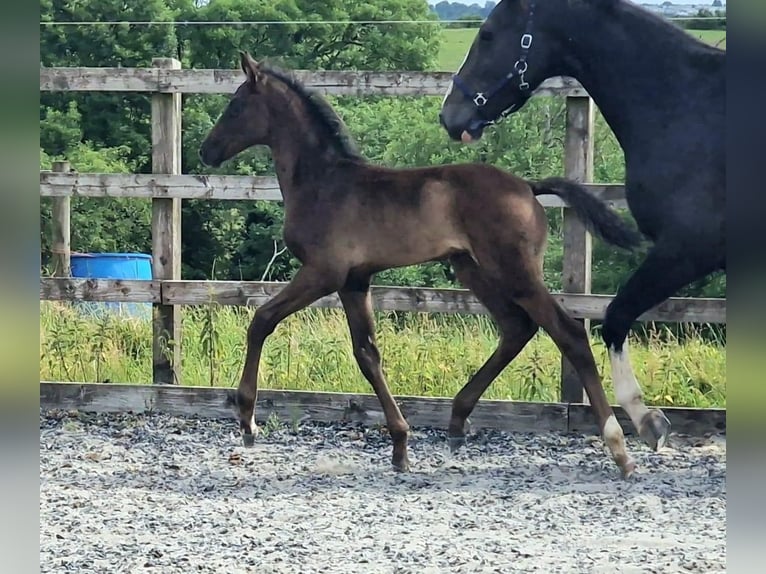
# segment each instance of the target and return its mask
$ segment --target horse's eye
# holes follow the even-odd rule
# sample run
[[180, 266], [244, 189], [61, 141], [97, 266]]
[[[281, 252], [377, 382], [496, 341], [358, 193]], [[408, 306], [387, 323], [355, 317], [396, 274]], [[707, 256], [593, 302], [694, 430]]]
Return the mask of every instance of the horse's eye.
[[481, 30], [479, 34], [480, 40], [487, 42], [489, 42], [493, 39], [493, 35], [492, 32], [485, 30]]

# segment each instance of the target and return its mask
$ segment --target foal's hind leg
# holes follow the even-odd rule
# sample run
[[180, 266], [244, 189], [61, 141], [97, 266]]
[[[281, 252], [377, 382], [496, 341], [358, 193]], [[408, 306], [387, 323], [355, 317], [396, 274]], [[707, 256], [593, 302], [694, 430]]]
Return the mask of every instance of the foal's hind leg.
[[623, 432], [609, 404], [601, 382], [586, 331], [582, 325], [571, 317], [556, 301], [541, 282], [537, 282], [530, 290], [514, 298], [551, 337], [560, 350], [572, 364], [583, 382], [592, 407], [597, 417], [603, 438], [609, 449], [616, 463], [626, 478], [631, 475], [635, 468], [635, 463], [627, 453]]
[[452, 412], [448, 430], [448, 437], [451, 450], [455, 451], [465, 443], [465, 422], [475, 407], [480, 398], [494, 380], [518, 354], [535, 334], [538, 328], [524, 309], [510, 301], [507, 295], [500, 293], [497, 284], [487, 281], [472, 259], [454, 257], [451, 261], [457, 277], [460, 282], [472, 291], [492, 315], [501, 332], [499, 345], [490, 357], [463, 387], [453, 399]]
[[[602, 329], [602, 336], [609, 352], [616, 399], [630, 418], [640, 437], [654, 450], [661, 448], [667, 439], [670, 431], [670, 422], [660, 409], [648, 409], [643, 402], [642, 392], [630, 364], [627, 346], [627, 336], [632, 323], [637, 317], [674, 294], [678, 289], [715, 270], [719, 258], [713, 257], [703, 262], [704, 254], [694, 258], [679, 248], [665, 249], [664, 245], [658, 243], [637, 270], [619, 291], [607, 309]], [[709, 250], [697, 250], [701, 253], [716, 253], [713, 247]]]
[[375, 342], [373, 313], [369, 288], [369, 279], [348, 282], [345, 287], [339, 291], [339, 296], [343, 304], [350, 330], [355, 358], [361, 371], [373, 388], [382, 406], [386, 419], [388, 430], [393, 442], [392, 464], [396, 470], [407, 472], [410, 468], [407, 451], [407, 443], [409, 427], [387, 385], [381, 366], [380, 354]]

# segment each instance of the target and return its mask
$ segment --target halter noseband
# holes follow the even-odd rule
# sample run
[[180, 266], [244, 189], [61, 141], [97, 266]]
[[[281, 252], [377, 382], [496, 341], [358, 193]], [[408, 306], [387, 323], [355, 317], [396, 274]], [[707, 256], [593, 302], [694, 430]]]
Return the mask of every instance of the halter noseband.
[[[529, 85], [524, 76], [528, 68], [527, 57], [533, 38], [532, 32], [535, 1], [531, 0], [529, 7], [529, 13], [525, 32], [520, 39], [521, 52], [511, 71], [489, 90], [485, 92], [472, 91], [457, 74], [453, 75], [452, 79], [455, 86], [479, 108], [484, 107], [492, 97], [509, 83], [515, 77], [519, 78], [518, 90], [526, 94], [529, 90]], [[469, 128], [474, 129], [496, 123], [509, 114], [516, 108], [516, 104], [512, 104], [502, 111], [495, 120], [474, 120]]]

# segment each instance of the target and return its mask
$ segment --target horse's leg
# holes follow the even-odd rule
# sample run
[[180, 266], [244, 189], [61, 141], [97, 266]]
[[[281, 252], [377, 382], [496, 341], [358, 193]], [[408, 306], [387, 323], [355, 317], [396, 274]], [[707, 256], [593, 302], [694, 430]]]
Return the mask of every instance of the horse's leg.
[[560, 350], [572, 364], [583, 383], [598, 421], [602, 436], [611, 453], [613, 458], [625, 477], [630, 476], [635, 468], [635, 463], [627, 453], [623, 432], [609, 404], [599, 376], [586, 331], [582, 324], [572, 318], [556, 301], [541, 282], [535, 281], [528, 290], [514, 297], [515, 301], [527, 311], [534, 321], [540, 325], [551, 337]]
[[657, 244], [638, 268], [619, 291], [607, 308], [602, 328], [602, 336], [609, 353], [616, 400], [628, 415], [641, 438], [654, 450], [661, 448], [667, 439], [670, 431], [670, 423], [660, 409], [648, 409], [643, 402], [642, 392], [629, 362], [627, 343], [627, 336], [632, 323], [642, 314], [665, 300], [687, 284], [715, 270], [716, 266], [713, 262], [696, 261], [678, 248], [667, 249], [661, 244]]
[[351, 336], [354, 356], [362, 373], [373, 388], [380, 402], [386, 418], [387, 427], [393, 442], [392, 466], [399, 471], [409, 471], [409, 463], [407, 451], [407, 443], [409, 427], [388, 387], [382, 370], [380, 354], [375, 341], [373, 312], [369, 287], [369, 277], [349, 282], [338, 292], [346, 314]]
[[301, 267], [291, 281], [273, 298], [257, 309], [248, 329], [246, 357], [243, 371], [235, 398], [243, 434], [243, 445], [253, 446], [256, 431], [255, 414], [255, 406], [257, 395], [257, 380], [260, 358], [264, 342], [280, 322], [290, 315], [306, 307], [320, 298], [336, 291], [343, 281], [336, 281], [337, 274], [321, 269]]
[[538, 327], [531, 319], [525, 310], [508, 299], [507, 295], [502, 295], [495, 284], [486, 280], [478, 267], [471, 259], [454, 257], [451, 260], [457, 279], [473, 292], [491, 314], [501, 331], [499, 345], [493, 353], [457, 394], [453, 400], [452, 411], [448, 431], [448, 438], [451, 450], [455, 451], [465, 443], [465, 423], [480, 398], [493, 381], [518, 354], [534, 335]]

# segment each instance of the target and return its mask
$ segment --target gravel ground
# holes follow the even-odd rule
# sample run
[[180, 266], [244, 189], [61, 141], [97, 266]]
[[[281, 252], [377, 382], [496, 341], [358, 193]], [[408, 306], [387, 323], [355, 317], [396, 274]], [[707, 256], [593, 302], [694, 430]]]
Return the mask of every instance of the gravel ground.
[[550, 433], [537, 435], [490, 432], [471, 435], [467, 449], [449, 455], [443, 430], [415, 429], [409, 445], [413, 472], [403, 475], [390, 470], [390, 440], [379, 431], [352, 424], [304, 424], [298, 429], [271, 430], [250, 449], [243, 449], [234, 422], [174, 418], [166, 415], [135, 416], [40, 411], [40, 572], [274, 573], [394, 573], [569, 572], [573, 573], [658, 572], [726, 572], [726, 438], [695, 439], [675, 436], [661, 453], [653, 453], [632, 438], [627, 442], [640, 468], [631, 480], [623, 481], [597, 438]]

